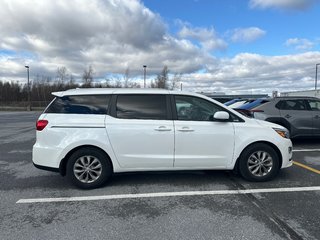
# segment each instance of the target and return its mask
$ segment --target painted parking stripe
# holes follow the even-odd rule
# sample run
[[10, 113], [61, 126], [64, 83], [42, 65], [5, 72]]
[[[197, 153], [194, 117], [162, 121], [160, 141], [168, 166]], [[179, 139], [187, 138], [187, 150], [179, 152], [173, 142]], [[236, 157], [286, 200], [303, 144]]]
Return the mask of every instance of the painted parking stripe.
[[314, 191], [320, 191], [320, 186], [314, 186], [312, 187], [302, 187], [280, 188], [253, 189], [237, 190], [226, 190], [204, 191], [195, 191], [173, 192], [149, 193], [131, 194], [109, 195], [94, 196], [72, 197], [48, 198], [21, 199], [15, 202], [19, 204], [26, 203], [43, 203], [66, 202], [72, 202], [89, 201], [102, 200], [125, 199], [147, 198], [168, 197], [191, 196], [219, 195], [234, 195], [241, 194], [264, 193], [291, 192]]
[[313, 152], [320, 151], [320, 149], [294, 149], [293, 152]]
[[295, 161], [293, 161], [293, 165], [294, 164], [298, 166], [313, 172], [319, 174], [320, 174], [320, 171], [318, 170], [303, 164]]

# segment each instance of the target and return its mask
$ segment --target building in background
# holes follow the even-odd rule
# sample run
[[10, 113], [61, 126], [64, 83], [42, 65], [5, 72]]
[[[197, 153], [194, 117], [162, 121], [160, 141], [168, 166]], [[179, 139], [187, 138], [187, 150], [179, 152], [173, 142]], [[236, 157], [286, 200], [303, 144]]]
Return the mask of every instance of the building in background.
[[316, 97], [320, 98], [320, 90], [303, 90], [305, 91], [300, 91], [284, 92], [280, 93], [281, 98], [282, 97], [299, 96], [312, 97]]

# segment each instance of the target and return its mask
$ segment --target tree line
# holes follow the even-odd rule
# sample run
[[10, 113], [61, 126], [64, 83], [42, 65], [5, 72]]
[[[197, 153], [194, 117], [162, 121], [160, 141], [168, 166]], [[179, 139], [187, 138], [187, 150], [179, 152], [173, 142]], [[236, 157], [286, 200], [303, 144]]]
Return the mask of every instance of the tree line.
[[[42, 102], [41, 105], [45, 105], [53, 99], [52, 92], [61, 91], [74, 88], [123, 88], [121, 87], [130, 88], [139, 88], [141, 87], [139, 83], [130, 80], [130, 69], [128, 67], [122, 76], [105, 79], [105, 81], [98, 82], [94, 82], [94, 70], [92, 66], [90, 66], [82, 72], [81, 82], [77, 82], [72, 74], [68, 72], [67, 67], [59, 67], [56, 72], [56, 76], [54, 77], [36, 74], [30, 81], [30, 98], [31, 102]], [[28, 99], [28, 87], [27, 83], [23, 84], [16, 82], [0, 81], [0, 103], [3, 104], [18, 102], [26, 102]], [[176, 89], [181, 79], [181, 75], [175, 74], [173, 77], [169, 78], [169, 70], [166, 65], [162, 70], [150, 84], [149, 87], [154, 88]]]

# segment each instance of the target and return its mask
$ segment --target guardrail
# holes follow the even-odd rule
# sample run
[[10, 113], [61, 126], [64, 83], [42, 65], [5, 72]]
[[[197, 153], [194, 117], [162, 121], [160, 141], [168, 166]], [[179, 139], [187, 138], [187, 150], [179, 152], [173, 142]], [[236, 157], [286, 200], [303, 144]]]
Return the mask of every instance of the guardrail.
[[24, 102], [2, 102], [4, 101], [0, 102], [0, 111], [42, 111], [46, 108], [45, 107], [50, 103], [46, 101], [31, 101], [31, 106], [29, 106], [28, 102], [22, 101]]

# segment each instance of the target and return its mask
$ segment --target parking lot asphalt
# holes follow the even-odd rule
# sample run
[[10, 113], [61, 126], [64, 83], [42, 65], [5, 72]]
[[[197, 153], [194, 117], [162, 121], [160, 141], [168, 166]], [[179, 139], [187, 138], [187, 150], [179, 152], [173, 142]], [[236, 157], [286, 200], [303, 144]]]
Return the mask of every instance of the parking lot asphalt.
[[[101, 188], [87, 191], [77, 189], [69, 184], [66, 179], [58, 174], [39, 170], [34, 167], [31, 160], [32, 146], [35, 141], [35, 122], [40, 113], [28, 112], [0, 112], [0, 239], [81, 239], [85, 238], [96, 239], [261, 239], [320, 239], [320, 210], [319, 206], [320, 166], [320, 139], [300, 139], [294, 141], [294, 161], [297, 163], [290, 168], [282, 170], [277, 178], [270, 182], [258, 183], [248, 182], [228, 171], [204, 171], [116, 174], [107, 185]], [[20, 200], [29, 199], [48, 199], [53, 200], [46, 202], [16, 203]], [[255, 192], [242, 194], [247, 190], [255, 190]], [[78, 201], [67, 201], [78, 196]], [[66, 201], [56, 201], [63, 196]], [[146, 197], [140, 194], [149, 193]], [[98, 200], [91, 199], [98, 196]]]

